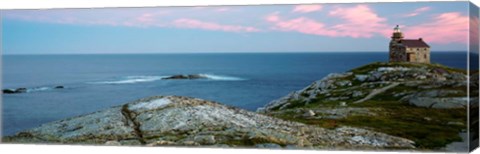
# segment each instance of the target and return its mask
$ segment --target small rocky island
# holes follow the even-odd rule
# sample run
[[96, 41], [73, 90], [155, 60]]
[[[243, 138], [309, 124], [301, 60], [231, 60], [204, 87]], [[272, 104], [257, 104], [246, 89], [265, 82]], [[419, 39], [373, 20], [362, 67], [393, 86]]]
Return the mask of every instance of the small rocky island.
[[51, 143], [74, 144], [131, 145], [158, 146], [191, 146], [234, 147], [322, 149], [377, 150], [389, 149], [431, 151], [448, 151], [448, 144], [463, 141], [458, 134], [466, 130], [467, 78], [465, 71], [434, 64], [396, 63], [374, 63], [340, 74], [331, 74], [321, 80], [315, 82], [303, 89], [271, 102], [257, 112], [253, 112], [201, 99], [177, 96], [157, 96], [146, 98], [89, 114], [53, 122], [3, 138], [3, 142], [12, 143]]
[[208, 77], [204, 75], [200, 74], [190, 74], [186, 75], [180, 74], [182, 75], [174, 75], [162, 78], [164, 80], [182, 79], [187, 79], [191, 80], [196, 79], [208, 79]]
[[31, 91], [39, 91], [48, 90], [59, 89], [63, 89], [66, 87], [62, 86], [56, 86], [52, 87], [41, 87], [27, 88], [21, 87], [23, 88], [7, 89], [3, 89], [2, 92], [4, 94], [12, 94], [27, 93]]

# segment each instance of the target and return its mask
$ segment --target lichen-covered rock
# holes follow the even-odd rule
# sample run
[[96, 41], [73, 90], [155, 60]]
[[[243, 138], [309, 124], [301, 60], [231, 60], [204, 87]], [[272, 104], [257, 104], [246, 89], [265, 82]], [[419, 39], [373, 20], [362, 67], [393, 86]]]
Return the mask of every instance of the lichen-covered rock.
[[198, 135], [194, 137], [194, 141], [203, 145], [207, 145], [214, 144], [216, 143], [215, 136], [211, 135]]
[[[352, 135], [353, 137], [348, 142], [352, 144], [357, 146], [368, 145], [372, 145], [380, 147], [386, 147], [390, 146], [392, 147], [396, 147], [400, 146], [400, 144], [407, 142], [414, 144], [414, 142], [407, 139], [397, 137], [395, 138], [387, 137], [383, 135], [380, 134], [382, 133], [373, 133], [373, 132], [362, 129], [355, 128], [351, 127], [343, 127], [335, 129], [344, 135]], [[357, 134], [362, 134], [360, 135]], [[396, 143], [401, 143], [399, 144]]]
[[[301, 90], [293, 92], [277, 100], [272, 101], [267, 104], [263, 107], [257, 109], [257, 112], [267, 112], [280, 107], [284, 106], [292, 100], [299, 100], [308, 101], [313, 99], [320, 93], [324, 93], [328, 92], [329, 89], [332, 89], [337, 88], [336, 81], [336, 79], [341, 78], [347, 77], [352, 75], [352, 72], [349, 72], [345, 73], [341, 73], [343, 74], [336, 73], [332, 73], [328, 75], [322, 79], [313, 83], [309, 86]], [[351, 81], [344, 81], [339, 83], [340, 86], [344, 86], [351, 85]], [[343, 97], [338, 100], [344, 99], [346, 99]]]
[[121, 143], [117, 141], [108, 141], [104, 144], [110, 146], [117, 146], [121, 145]]
[[[305, 88], [291, 93], [279, 99], [273, 101], [258, 109], [257, 112], [268, 112], [280, 109], [282, 110], [292, 106], [292, 102], [303, 102], [306, 104], [313, 100], [318, 100], [318, 95], [323, 95], [322, 99], [330, 101], [344, 101], [353, 99], [360, 100], [369, 93], [374, 93], [378, 87], [382, 88], [393, 83], [396, 85], [403, 85], [422, 89], [415, 93], [405, 93], [397, 94], [396, 96], [402, 95], [405, 96], [402, 100], [411, 104], [424, 107], [433, 104], [429, 101], [439, 101], [443, 103], [434, 105], [439, 108], [459, 108], [466, 104], [459, 98], [449, 97], [452, 95], [466, 95], [464, 91], [460, 90], [440, 90], [437, 88], [446, 87], [466, 87], [466, 75], [460, 71], [448, 71], [444, 66], [436, 65], [408, 64], [402, 64], [406, 66], [388, 66], [388, 63], [373, 63], [364, 67], [373, 67], [365, 70], [360, 68], [352, 72], [340, 73], [332, 73], [322, 79], [315, 82]], [[426, 103], [415, 101], [418, 99], [427, 99]], [[356, 81], [361, 82], [360, 86], [352, 84]], [[390, 89], [388, 86], [385, 91]], [[331, 95], [335, 93], [338, 95]]]
[[305, 117], [311, 117], [315, 116], [315, 112], [311, 111], [313, 110], [309, 110], [302, 115]]
[[86, 115], [71, 118], [41, 125], [42, 126], [21, 132], [11, 137], [7, 137], [2, 140], [5, 142], [30, 142], [34, 143], [38, 142], [53, 143], [80, 143], [103, 144], [109, 141], [113, 141], [123, 139], [135, 138], [133, 126], [122, 114], [121, 107], [117, 106], [109, 109]]
[[411, 97], [406, 101], [412, 105], [414, 105], [419, 107], [436, 108], [467, 108], [468, 101], [468, 97], [452, 97], [442, 98], [422, 97]]
[[48, 123], [32, 129], [21, 132], [13, 136], [5, 137], [3, 141], [10, 143], [60, 143], [83, 144], [126, 145], [169, 146], [211, 146], [215, 147], [219, 145], [231, 147], [292, 148], [335, 148], [346, 149], [354, 147], [358, 149], [380, 149], [389, 147], [406, 148], [413, 148], [413, 141], [380, 133], [358, 128], [345, 128], [333, 130], [325, 129], [300, 123], [282, 120], [264, 115], [200, 99], [176, 96], [154, 96], [123, 105], [85, 115]]

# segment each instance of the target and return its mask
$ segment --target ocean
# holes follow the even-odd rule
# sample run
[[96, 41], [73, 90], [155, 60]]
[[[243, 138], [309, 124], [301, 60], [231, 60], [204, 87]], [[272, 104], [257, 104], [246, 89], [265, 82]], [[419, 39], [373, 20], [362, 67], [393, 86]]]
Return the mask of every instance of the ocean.
[[[195, 97], [219, 102], [225, 104], [253, 111], [271, 101], [286, 95], [293, 91], [301, 89], [331, 73], [342, 72], [367, 64], [379, 61], [384, 62], [388, 61], [388, 52], [327, 52], [325, 53], [274, 53], [182, 54], [155, 54], [81, 55], [4, 55], [2, 61], [3, 68], [2, 77], [2, 89], [9, 88], [28, 88], [27, 93], [15, 94], [3, 94], [2, 99], [2, 135], [11, 135], [19, 131], [35, 127], [48, 122], [89, 113], [126, 103], [141, 98], [157, 95], [177, 95]], [[452, 67], [465, 69], [467, 64], [466, 52], [432, 52], [431, 61]], [[201, 74], [210, 78], [198, 80], [162, 80], [160, 78], [178, 74]], [[64, 86], [64, 89], [55, 89], [54, 86]]]

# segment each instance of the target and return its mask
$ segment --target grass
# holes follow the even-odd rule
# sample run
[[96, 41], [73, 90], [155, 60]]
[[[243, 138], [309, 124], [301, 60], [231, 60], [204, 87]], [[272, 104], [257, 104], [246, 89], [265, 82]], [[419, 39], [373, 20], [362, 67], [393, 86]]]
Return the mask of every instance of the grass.
[[294, 121], [306, 124], [318, 126], [324, 128], [332, 129], [338, 127], [337, 122], [334, 120], [326, 120], [310, 119], [306, 119], [299, 117], [298, 118], [298, 114], [291, 110], [289, 111], [281, 113], [283, 114], [279, 114], [271, 115], [278, 118], [290, 121]]
[[[417, 148], [426, 149], [433, 149], [443, 147], [447, 144], [456, 141], [461, 141], [461, 139], [458, 135], [459, 130], [458, 126], [448, 126], [433, 124], [426, 124], [423, 122], [414, 122], [416, 118], [409, 118], [405, 117], [397, 119], [394, 117], [379, 117], [353, 116], [341, 120], [337, 122], [343, 125], [347, 125], [372, 128], [374, 130], [388, 134], [413, 140], [416, 144]], [[419, 117], [415, 117], [418, 119]]]
[[[466, 113], [465, 109], [434, 109], [415, 107], [405, 104], [393, 101], [370, 101], [356, 106], [371, 107], [382, 107], [384, 110], [382, 116], [351, 116], [338, 121], [340, 124], [361, 127], [371, 128], [374, 130], [396, 136], [402, 137], [413, 140], [418, 148], [433, 149], [443, 147], [447, 144], [456, 141], [462, 141], [458, 134], [461, 130], [467, 127], [464, 125], [447, 125], [448, 122], [466, 122]], [[428, 120], [425, 118], [431, 118]]]
[[384, 63], [382, 62], [376, 62], [374, 63], [368, 64], [351, 70], [350, 72], [352, 72], [356, 74], [365, 74], [380, 67], [412, 67], [410, 68], [417, 67], [426, 67], [430, 69], [437, 68], [445, 70], [450, 73], [452, 72], [456, 72], [465, 73], [466, 75], [466, 70], [459, 69], [453, 68], [448, 67], [440, 64], [428, 64], [399, 62]]
[[466, 121], [466, 111], [463, 109], [433, 109], [417, 107], [396, 101], [380, 100], [370, 100], [362, 103], [349, 105], [350, 107], [373, 108], [380, 108], [383, 110], [375, 110], [377, 115], [378, 116], [372, 116], [356, 115], [341, 119], [307, 119], [303, 118], [296, 113], [292, 111], [274, 115], [279, 118], [317, 126], [329, 129], [333, 129], [343, 125], [365, 128], [395, 136], [406, 138], [412, 140], [416, 143], [416, 147], [422, 149], [434, 149], [443, 147], [452, 142], [461, 140], [458, 134], [461, 130], [467, 127], [464, 125], [448, 125], [447, 122], [462, 122]]

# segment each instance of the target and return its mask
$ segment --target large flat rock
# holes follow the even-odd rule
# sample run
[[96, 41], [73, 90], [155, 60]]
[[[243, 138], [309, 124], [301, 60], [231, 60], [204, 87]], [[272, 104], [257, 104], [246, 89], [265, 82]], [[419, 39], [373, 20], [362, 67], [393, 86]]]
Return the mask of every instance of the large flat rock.
[[328, 129], [282, 120], [261, 114], [227, 106], [217, 103], [200, 99], [176, 96], [154, 96], [90, 114], [53, 122], [3, 138], [4, 143], [53, 143], [86, 144], [129, 145], [166, 146], [202, 146], [235, 147], [294, 148], [348, 149], [358, 149], [413, 148], [413, 141], [359, 128], [345, 127], [334, 129]]

